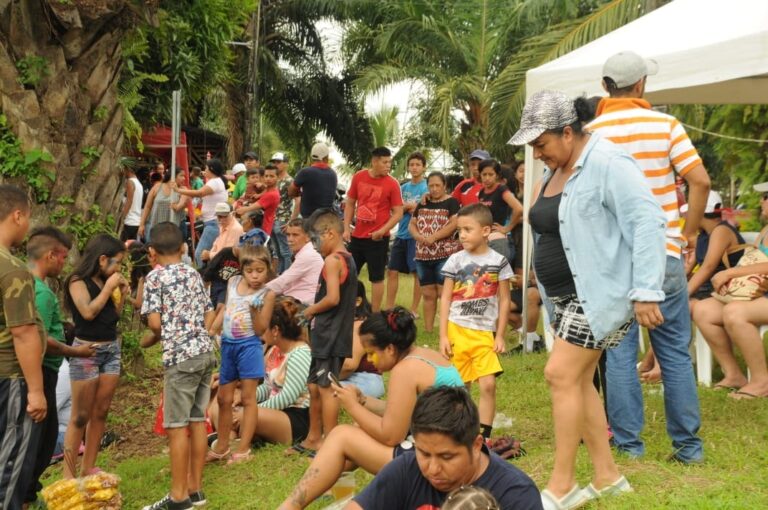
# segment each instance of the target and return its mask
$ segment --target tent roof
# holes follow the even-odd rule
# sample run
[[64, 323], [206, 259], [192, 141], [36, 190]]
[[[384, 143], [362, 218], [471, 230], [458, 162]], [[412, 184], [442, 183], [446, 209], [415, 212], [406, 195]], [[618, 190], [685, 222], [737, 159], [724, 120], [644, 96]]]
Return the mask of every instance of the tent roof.
[[612, 32], [555, 60], [529, 71], [527, 75], [527, 95], [545, 88], [559, 90], [572, 95], [606, 95], [601, 86], [602, 65], [608, 57], [622, 50], [633, 50], [644, 57], [657, 60], [660, 73], [649, 78], [646, 87], [646, 97], [655, 104], [682, 103], [708, 104], [741, 103], [768, 103], [768, 0], [676, 0]]

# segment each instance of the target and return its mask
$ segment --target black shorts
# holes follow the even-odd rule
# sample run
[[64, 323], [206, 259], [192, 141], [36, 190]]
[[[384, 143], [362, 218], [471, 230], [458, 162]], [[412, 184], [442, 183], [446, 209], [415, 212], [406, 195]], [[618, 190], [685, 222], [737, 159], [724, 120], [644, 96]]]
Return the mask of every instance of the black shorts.
[[120, 241], [125, 242], [129, 240], [133, 240], [137, 239], [139, 226], [130, 226], [124, 224], [123, 229], [120, 236]]
[[388, 264], [388, 269], [404, 274], [408, 274], [416, 272], [415, 251], [416, 253], [416, 241], [412, 239], [395, 238], [393, 242]]
[[292, 440], [292, 444], [302, 441], [307, 437], [309, 429], [309, 408], [288, 407], [282, 410], [287, 416], [289, 420], [291, 428]]
[[351, 241], [349, 245], [349, 250], [353, 257], [358, 273], [359, 274], [365, 264], [368, 263], [368, 273], [370, 282], [380, 282], [384, 280], [388, 257], [389, 243], [389, 236], [378, 240], [358, 238], [352, 237]]
[[332, 373], [338, 378], [343, 364], [346, 358], [337, 357], [325, 358], [317, 358], [313, 356], [311, 360], [307, 382], [307, 384], [315, 384], [326, 389], [331, 385], [331, 381], [327, 374]]
[[227, 286], [227, 282], [220, 280], [214, 280], [210, 286], [210, 295], [213, 306], [216, 307], [220, 304], [225, 304], [226, 300]]

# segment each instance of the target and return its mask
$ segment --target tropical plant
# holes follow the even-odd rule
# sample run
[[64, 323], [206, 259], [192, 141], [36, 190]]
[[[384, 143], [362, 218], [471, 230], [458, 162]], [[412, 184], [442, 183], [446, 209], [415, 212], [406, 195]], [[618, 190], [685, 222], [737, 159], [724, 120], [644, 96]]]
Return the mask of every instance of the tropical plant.
[[636, 0], [401, 0], [383, 3], [363, 0], [352, 4], [356, 21], [349, 27], [344, 47], [345, 55], [356, 78], [355, 83], [363, 92], [374, 92], [404, 80], [417, 80], [426, 85], [428, 100], [422, 107], [429, 113], [427, 120], [436, 126], [441, 146], [450, 150], [456, 148], [464, 155], [476, 147], [485, 147], [497, 155], [509, 155], [512, 149], [504, 143], [516, 128], [525, 95], [524, 78], [527, 70], [545, 63], [610, 31], [641, 15], [661, 3]]

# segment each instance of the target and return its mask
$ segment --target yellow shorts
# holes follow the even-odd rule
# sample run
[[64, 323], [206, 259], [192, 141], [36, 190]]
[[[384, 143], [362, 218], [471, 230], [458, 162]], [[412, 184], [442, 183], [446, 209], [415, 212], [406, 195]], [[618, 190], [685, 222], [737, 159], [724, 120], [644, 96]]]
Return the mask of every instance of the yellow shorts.
[[481, 377], [489, 375], [500, 375], [503, 371], [498, 356], [494, 349], [494, 336], [492, 332], [465, 328], [448, 321], [447, 335], [450, 341], [453, 354], [452, 361], [460, 374], [462, 380], [466, 383], [475, 381]]

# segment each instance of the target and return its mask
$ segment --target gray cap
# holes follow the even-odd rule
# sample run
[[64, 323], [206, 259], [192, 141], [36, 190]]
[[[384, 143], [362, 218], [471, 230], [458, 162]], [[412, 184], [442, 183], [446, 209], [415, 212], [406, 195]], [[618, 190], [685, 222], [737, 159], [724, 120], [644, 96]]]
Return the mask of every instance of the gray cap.
[[643, 78], [650, 75], [655, 75], [658, 71], [658, 64], [655, 60], [645, 59], [631, 51], [625, 51], [616, 54], [607, 59], [603, 67], [602, 74], [603, 78], [609, 78], [616, 84], [617, 88], [623, 88], [635, 84]]
[[524, 145], [533, 141], [546, 131], [552, 129], [558, 129], [573, 124], [578, 118], [573, 99], [560, 91], [543, 90], [533, 94], [527, 101], [523, 110], [519, 129], [507, 143], [511, 145]]
[[311, 159], [315, 161], [321, 161], [329, 156], [329, 148], [326, 144], [322, 142], [318, 142], [312, 146], [311, 153]]
[[470, 154], [469, 159], [478, 159], [483, 160], [492, 159], [490, 153], [482, 149], [476, 149]]
[[768, 182], [764, 182], [762, 183], [754, 184], [753, 189], [757, 192], [763, 193], [768, 192]]

